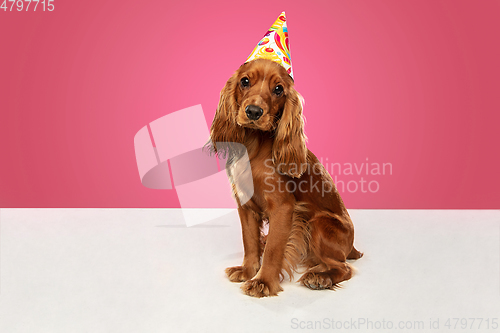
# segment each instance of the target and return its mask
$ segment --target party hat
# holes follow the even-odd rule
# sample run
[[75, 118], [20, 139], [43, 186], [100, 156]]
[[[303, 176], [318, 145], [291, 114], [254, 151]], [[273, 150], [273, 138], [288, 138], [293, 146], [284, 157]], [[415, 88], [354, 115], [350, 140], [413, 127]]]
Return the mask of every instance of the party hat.
[[284, 67], [293, 80], [293, 73], [292, 69], [289, 44], [288, 37], [288, 33], [285, 12], [282, 12], [278, 18], [257, 45], [247, 59], [246, 62], [257, 59], [269, 59], [278, 63]]

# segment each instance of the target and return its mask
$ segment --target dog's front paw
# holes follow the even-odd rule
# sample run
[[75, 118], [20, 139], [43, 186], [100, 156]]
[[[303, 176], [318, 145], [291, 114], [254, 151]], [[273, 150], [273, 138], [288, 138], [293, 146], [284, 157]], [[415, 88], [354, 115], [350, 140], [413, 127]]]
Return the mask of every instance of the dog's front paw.
[[229, 267], [225, 269], [226, 274], [231, 282], [243, 282], [249, 280], [254, 277], [256, 273], [256, 269], [250, 268], [244, 267], [246, 266], [235, 266], [233, 267]]
[[278, 292], [284, 290], [280, 287], [279, 282], [273, 284], [265, 282], [260, 279], [253, 279], [244, 283], [241, 288], [245, 294], [250, 296], [257, 297], [277, 296]]

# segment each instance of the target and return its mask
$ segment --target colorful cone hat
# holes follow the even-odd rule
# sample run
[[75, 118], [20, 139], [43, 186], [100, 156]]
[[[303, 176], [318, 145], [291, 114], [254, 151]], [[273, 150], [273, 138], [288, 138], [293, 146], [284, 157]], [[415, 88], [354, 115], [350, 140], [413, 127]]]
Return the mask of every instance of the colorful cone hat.
[[284, 67], [293, 80], [293, 74], [291, 62], [289, 43], [287, 26], [285, 12], [282, 12], [278, 18], [257, 45], [247, 59], [246, 62], [257, 59], [269, 59], [278, 63]]

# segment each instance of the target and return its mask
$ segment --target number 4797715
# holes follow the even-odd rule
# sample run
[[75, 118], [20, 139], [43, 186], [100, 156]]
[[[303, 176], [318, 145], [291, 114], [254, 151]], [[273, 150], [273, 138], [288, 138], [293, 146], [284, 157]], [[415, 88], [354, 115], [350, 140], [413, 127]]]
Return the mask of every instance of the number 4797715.
[[36, 11], [37, 9], [40, 11], [54, 11], [54, 0], [3, 0], [2, 4], [0, 7], [2, 9], [5, 11], [15, 11], [13, 10], [22, 11], [30, 11], [28, 10]]

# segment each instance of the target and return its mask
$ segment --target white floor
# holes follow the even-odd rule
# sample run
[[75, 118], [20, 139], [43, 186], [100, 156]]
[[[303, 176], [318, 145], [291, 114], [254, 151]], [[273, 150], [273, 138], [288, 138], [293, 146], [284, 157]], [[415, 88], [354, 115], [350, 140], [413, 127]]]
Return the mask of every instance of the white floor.
[[229, 283], [223, 272], [225, 267], [240, 264], [243, 256], [239, 222], [235, 211], [214, 221], [189, 228], [184, 226], [181, 211], [172, 209], [0, 209], [0, 332], [284, 332], [289, 331], [386, 332], [490, 332], [500, 330], [500, 211], [351, 210], [356, 229], [356, 247], [366, 255], [354, 264], [358, 273], [338, 291], [311, 291], [295, 283], [283, 283], [284, 291], [278, 297], [255, 299], [241, 294], [239, 284]]

